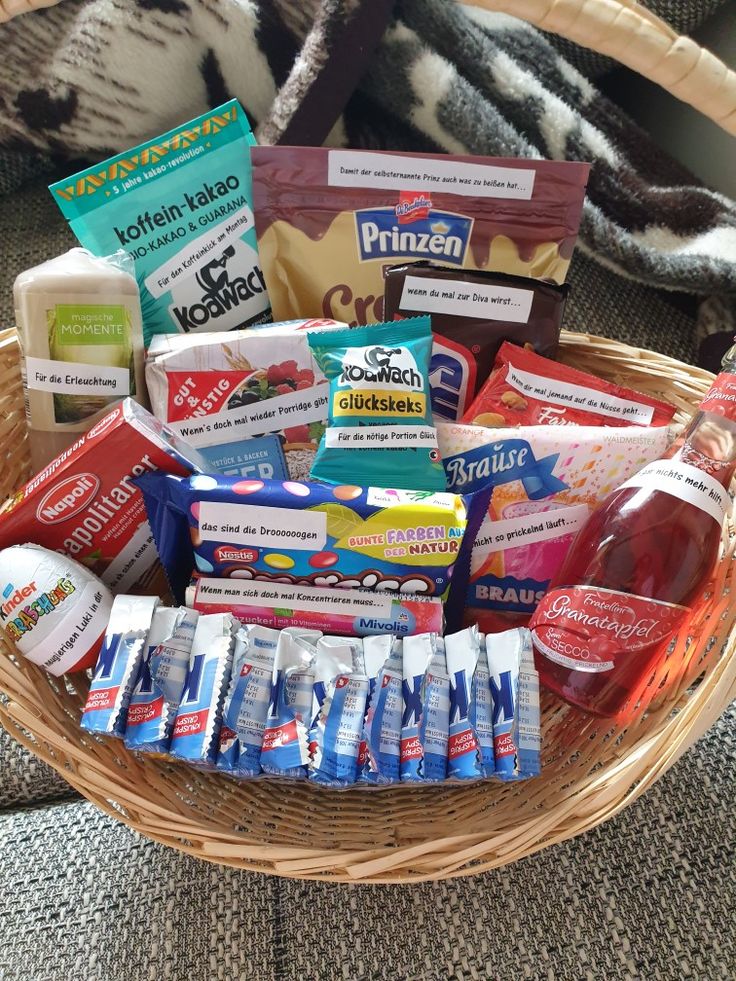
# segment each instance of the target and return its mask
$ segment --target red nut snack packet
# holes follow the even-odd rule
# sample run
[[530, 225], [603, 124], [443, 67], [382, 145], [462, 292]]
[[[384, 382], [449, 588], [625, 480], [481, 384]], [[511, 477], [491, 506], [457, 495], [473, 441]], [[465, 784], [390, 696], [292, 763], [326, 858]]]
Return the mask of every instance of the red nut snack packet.
[[505, 342], [499, 350], [492, 373], [463, 418], [464, 423], [492, 428], [537, 425], [666, 426], [676, 412], [673, 406], [644, 394], [609, 382]]

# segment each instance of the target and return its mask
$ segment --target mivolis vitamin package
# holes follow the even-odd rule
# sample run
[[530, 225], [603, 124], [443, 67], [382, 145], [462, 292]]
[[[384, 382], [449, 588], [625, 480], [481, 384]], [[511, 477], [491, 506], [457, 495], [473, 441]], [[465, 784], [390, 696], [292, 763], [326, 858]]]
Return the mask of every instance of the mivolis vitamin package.
[[263, 271], [276, 319], [304, 316], [329, 317], [357, 325], [385, 320], [383, 271], [386, 266], [419, 259], [433, 260], [458, 269], [483, 269], [564, 283], [577, 235], [589, 168], [588, 163], [305, 147], [263, 146], [252, 149], [254, 209]]
[[134, 258], [140, 290], [146, 345], [156, 332], [226, 331], [270, 318], [269, 302], [258, 257], [252, 205], [249, 147], [255, 143], [245, 112], [235, 99], [168, 132], [50, 186], [51, 193], [81, 244], [97, 255], [108, 255], [122, 248]]
[[432, 339], [429, 316], [399, 322], [360, 328], [311, 333], [308, 339], [318, 365], [330, 383], [327, 429], [321, 440], [311, 471], [312, 479], [340, 485], [347, 474], [358, 484], [379, 487], [400, 487], [407, 490], [430, 491], [445, 489], [445, 479], [432, 420], [429, 373]]

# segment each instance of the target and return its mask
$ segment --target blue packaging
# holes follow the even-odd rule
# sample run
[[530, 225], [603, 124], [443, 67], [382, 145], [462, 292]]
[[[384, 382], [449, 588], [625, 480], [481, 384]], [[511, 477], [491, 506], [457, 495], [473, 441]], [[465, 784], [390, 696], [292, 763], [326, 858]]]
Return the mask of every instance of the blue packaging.
[[472, 683], [469, 719], [477, 740], [479, 756], [479, 771], [483, 778], [495, 777], [495, 758], [493, 740], [493, 727], [492, 723], [493, 709], [490, 686], [490, 678], [486, 650], [486, 637], [481, 633], [479, 656]]
[[363, 638], [365, 669], [369, 682], [369, 691], [358, 764], [358, 780], [372, 784], [388, 784], [400, 781], [400, 762], [402, 705], [402, 640], [389, 634]]
[[170, 752], [172, 756], [201, 766], [212, 767], [216, 761], [223, 706], [231, 674], [235, 624], [234, 618], [229, 614], [212, 614], [199, 617], [194, 635], [186, 680], [177, 712], [171, 737]]
[[443, 780], [446, 776], [450, 702], [449, 683], [442, 639], [433, 634], [421, 634], [403, 639], [403, 710], [401, 735], [400, 773], [402, 782]]
[[267, 717], [264, 730], [260, 761], [264, 773], [296, 779], [306, 778], [309, 759], [308, 731], [312, 708], [314, 675], [313, 671], [314, 645], [321, 635], [320, 632], [281, 630], [275, 656]]
[[152, 618], [158, 602], [158, 598], [124, 595], [120, 595], [114, 599], [104, 640], [92, 678], [80, 726], [90, 732], [110, 735], [122, 738], [125, 732], [128, 706], [143, 655]]
[[478, 741], [471, 717], [471, 704], [473, 697], [473, 684], [476, 674], [480, 650], [480, 640], [477, 626], [471, 626], [459, 632], [444, 636], [447, 666], [450, 681], [450, 713], [448, 751], [448, 777], [458, 779], [477, 779], [482, 775]]
[[261, 772], [260, 757], [271, 689], [274, 660], [280, 631], [256, 625], [248, 625], [237, 631], [230, 684], [224, 707], [216, 767], [239, 777], [257, 776]]
[[287, 480], [245, 479], [200, 473], [190, 479], [152, 472], [134, 480], [143, 494], [157, 549], [175, 595], [182, 597], [194, 565], [202, 575], [324, 587], [339, 586], [439, 597], [446, 593], [463, 538], [466, 521], [465, 502], [461, 496], [342, 485], [336, 486]]
[[208, 446], [200, 447], [199, 452], [207, 461], [211, 470], [216, 471], [226, 476], [236, 476], [263, 479], [278, 479], [285, 480], [289, 478], [281, 439], [276, 435], [267, 435]]
[[252, 208], [250, 148], [255, 142], [244, 110], [237, 100], [232, 100], [168, 132], [50, 186], [50, 192], [82, 246], [101, 257], [123, 248], [134, 258], [140, 291], [146, 347], [154, 333], [223, 331], [270, 319], [269, 303], [258, 257]]
[[317, 643], [314, 661], [313, 712], [309, 735], [309, 777], [316, 782], [334, 786], [346, 786], [356, 782], [358, 761], [368, 690], [368, 678], [363, 672], [363, 644], [356, 638], [323, 637]]
[[420, 779], [427, 781], [444, 781], [447, 776], [450, 706], [450, 680], [446, 668], [445, 647], [443, 639], [438, 637], [435, 642], [435, 651], [426, 673], [422, 687], [422, 708], [419, 729], [419, 736], [422, 752], [419, 768]]
[[[540, 773], [541, 730], [539, 712], [539, 682], [533, 663], [533, 651], [530, 631], [526, 628], [517, 628], [499, 634], [488, 635], [486, 640], [493, 711], [492, 719], [496, 777], [504, 781], [513, 781]], [[524, 689], [520, 688], [520, 676], [524, 676]]]
[[311, 333], [307, 337], [314, 356], [330, 385], [327, 429], [321, 439], [311, 471], [312, 479], [340, 485], [347, 473], [359, 484], [387, 487], [394, 485], [397, 472], [401, 474], [401, 486], [406, 490], [435, 491], [446, 489], [446, 481], [432, 421], [429, 374], [432, 340], [429, 316], [422, 316], [401, 321], [346, 329]]
[[151, 663], [161, 645], [182, 649], [182, 655], [188, 658], [198, 613], [181, 608], [171, 608], [159, 606], [154, 612], [152, 621], [134, 689], [129, 703], [125, 736], [125, 744], [128, 749], [146, 752], [167, 753], [178, 702], [166, 701], [163, 691], [155, 681]]

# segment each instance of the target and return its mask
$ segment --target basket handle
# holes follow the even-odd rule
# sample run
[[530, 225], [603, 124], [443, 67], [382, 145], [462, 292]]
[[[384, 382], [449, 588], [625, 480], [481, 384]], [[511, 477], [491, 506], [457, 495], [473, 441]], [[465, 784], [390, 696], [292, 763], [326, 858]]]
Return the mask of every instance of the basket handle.
[[679, 35], [664, 21], [635, 0], [457, 0], [463, 4], [517, 17], [543, 30], [557, 34], [584, 47], [611, 57], [662, 87], [712, 120], [730, 134], [736, 135], [736, 73], [713, 54], [688, 37]]

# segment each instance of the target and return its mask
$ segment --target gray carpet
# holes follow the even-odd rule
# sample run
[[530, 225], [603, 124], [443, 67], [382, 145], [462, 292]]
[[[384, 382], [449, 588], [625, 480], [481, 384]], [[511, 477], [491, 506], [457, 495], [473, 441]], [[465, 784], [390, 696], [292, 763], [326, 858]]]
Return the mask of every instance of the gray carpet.
[[736, 749], [735, 707], [642, 799], [617, 818], [584, 835], [503, 870], [468, 879], [409, 887], [358, 887], [283, 880], [211, 866], [148, 842], [81, 802], [0, 813], [0, 977], [5, 981], [150, 981], [358, 979], [544, 979], [620, 981], [712, 981], [736, 978], [736, 942], [733, 934]]

